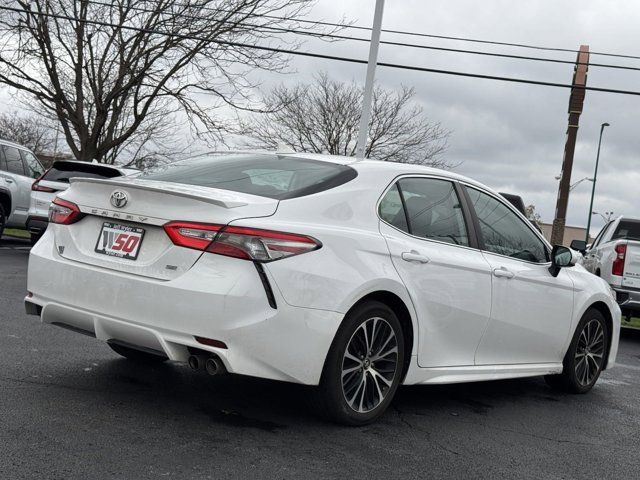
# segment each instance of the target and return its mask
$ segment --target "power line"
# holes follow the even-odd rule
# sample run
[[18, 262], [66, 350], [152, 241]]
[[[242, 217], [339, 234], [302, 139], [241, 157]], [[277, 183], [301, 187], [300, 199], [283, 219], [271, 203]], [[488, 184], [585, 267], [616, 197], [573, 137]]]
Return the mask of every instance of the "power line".
[[[380, 40], [381, 44], [411, 48], [467, 54], [521, 60], [543, 62], [572, 65], [581, 65], [581, 62], [559, 59], [518, 55], [474, 50], [448, 48], [429, 45], [414, 44], [410, 43]], [[264, 29], [276, 32], [289, 33], [323, 39], [328, 39], [354, 41], [370, 43], [369, 39], [330, 33], [325, 34], [308, 31], [289, 28], [243, 23], [246, 26], [255, 26], [257, 30]], [[635, 67], [623, 65], [605, 64], [589, 62], [587, 65], [593, 67], [617, 69], [635, 71], [640, 71], [640, 67]], [[132, 10], [149, 13], [155, 13], [152, 9], [134, 6], [129, 8]], [[94, 0], [86, 0], [87, 3], [109, 7], [114, 7], [114, 5], [101, 2]], [[202, 19], [194, 15], [183, 14], [174, 14], [183, 18], [190, 18], [196, 20]], [[229, 20], [220, 22], [224, 23], [233, 23]], [[211, 7], [206, 10], [213, 10]]]
[[[142, 33], [155, 34], [172, 37], [202, 41], [208, 41], [218, 44], [278, 53], [359, 64], [367, 64], [367, 60], [301, 51], [218, 40], [212, 40], [197, 36], [166, 32], [150, 29], [121, 25], [95, 20], [81, 19], [64, 15], [30, 11], [4, 6], [0, 6], [0, 10], [11, 11], [19, 13], [25, 13], [35, 16], [41, 16], [49, 18], [55, 18], [83, 23], [141, 32]], [[510, 77], [456, 71], [382, 62], [378, 62], [378, 66], [397, 69], [440, 74], [524, 84], [562, 88], [573, 88], [598, 92], [640, 96], [640, 91], [634, 91], [599, 87], [577, 86], [567, 84]]]
[[[540, 50], [562, 52], [577, 54], [580, 50], [556, 47], [547, 47], [529, 44], [494, 41], [470, 38], [429, 34], [408, 31], [389, 29], [381, 29], [382, 32], [387, 33], [403, 35], [456, 41], [522, 48]], [[314, 20], [295, 19], [296, 22], [309, 24], [353, 29], [370, 32], [373, 28], [369, 27]], [[623, 58], [640, 60], [640, 56], [621, 54], [617, 54], [606, 52], [590, 52], [591, 55], [596, 55]], [[287, 18], [268, 14], [254, 14], [251, 16], [280, 20], [287, 20]], [[206, 10], [215, 11], [226, 11], [224, 10], [217, 10], [210, 7], [202, 7]]]

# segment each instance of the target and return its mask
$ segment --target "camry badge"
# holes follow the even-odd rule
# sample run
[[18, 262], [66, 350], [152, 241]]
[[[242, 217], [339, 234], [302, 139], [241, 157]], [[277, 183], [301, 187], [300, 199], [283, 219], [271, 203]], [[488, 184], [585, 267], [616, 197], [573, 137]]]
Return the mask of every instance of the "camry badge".
[[128, 196], [125, 192], [117, 190], [111, 194], [110, 201], [113, 206], [117, 208], [122, 208], [127, 204], [128, 200]]

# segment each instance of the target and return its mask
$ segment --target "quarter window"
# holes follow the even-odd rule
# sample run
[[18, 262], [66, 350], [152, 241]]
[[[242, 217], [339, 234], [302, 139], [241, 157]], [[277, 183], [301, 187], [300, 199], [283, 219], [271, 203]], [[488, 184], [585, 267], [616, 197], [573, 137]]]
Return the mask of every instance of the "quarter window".
[[35, 179], [40, 177], [44, 172], [43, 168], [35, 156], [29, 152], [21, 151], [22, 156], [24, 161], [24, 166], [27, 176]]
[[523, 221], [509, 208], [503, 203], [491, 196], [472, 188], [466, 188], [478, 218], [481, 236], [484, 242], [484, 249], [490, 252], [511, 257], [530, 262], [543, 263], [548, 261], [547, 249], [544, 244]]
[[384, 220], [400, 229], [418, 237], [459, 245], [469, 246], [469, 239], [461, 205], [452, 182], [442, 180], [426, 178], [407, 178], [399, 181], [393, 189], [389, 191], [381, 203], [381, 216]]
[[25, 174], [23, 165], [19, 150], [14, 147], [4, 147], [5, 158], [7, 165], [7, 172], [24, 176]]

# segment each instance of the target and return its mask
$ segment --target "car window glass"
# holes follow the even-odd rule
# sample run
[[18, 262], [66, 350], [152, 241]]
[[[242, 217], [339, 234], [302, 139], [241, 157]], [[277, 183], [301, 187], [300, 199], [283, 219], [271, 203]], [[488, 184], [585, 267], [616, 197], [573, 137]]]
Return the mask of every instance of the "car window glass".
[[592, 244], [591, 248], [594, 248], [598, 246], [602, 239], [606, 231], [611, 224], [611, 222], [610, 222], [603, 227], [596, 237], [593, 243]]
[[380, 217], [386, 222], [403, 231], [408, 232], [408, 227], [405, 213], [399, 191], [397, 185], [394, 185], [384, 196], [380, 203], [379, 210]]
[[452, 182], [442, 180], [425, 178], [406, 178], [398, 182], [399, 187], [406, 209], [409, 232], [415, 236], [460, 245], [468, 246], [469, 242], [467, 230], [460, 202]]
[[4, 153], [3, 148], [4, 147], [0, 146], [0, 171], [7, 171], [7, 169], [5, 157]]
[[41, 165], [35, 156], [29, 152], [21, 151], [22, 156], [24, 161], [24, 165], [25, 171], [28, 176], [32, 178], [37, 178], [41, 176], [44, 171], [43, 167]]
[[612, 240], [619, 239], [640, 240], [640, 221], [628, 220], [621, 220], [616, 229], [612, 237]]
[[20, 175], [25, 175], [22, 159], [19, 150], [16, 148], [4, 146], [6, 147], [3, 147], [5, 155], [5, 159], [7, 164], [7, 170], [8, 172]]
[[544, 244], [523, 221], [509, 208], [503, 203], [491, 196], [471, 188], [467, 188], [473, 206], [477, 215], [485, 249], [490, 252], [532, 262], [548, 262], [547, 250]]

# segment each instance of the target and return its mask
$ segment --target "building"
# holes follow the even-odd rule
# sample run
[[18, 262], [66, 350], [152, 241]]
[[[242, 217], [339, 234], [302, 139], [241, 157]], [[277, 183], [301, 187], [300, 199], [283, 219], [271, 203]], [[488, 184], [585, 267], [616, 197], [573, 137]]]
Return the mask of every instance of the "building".
[[[563, 243], [564, 245], [569, 246], [573, 240], [585, 240], [586, 232], [586, 227], [565, 226], [565, 229]], [[542, 230], [544, 237], [549, 241], [550, 241], [552, 229], [552, 224], [544, 223], [540, 222], [539, 224]], [[594, 239], [593, 237], [590, 237], [588, 243], [592, 243]]]

